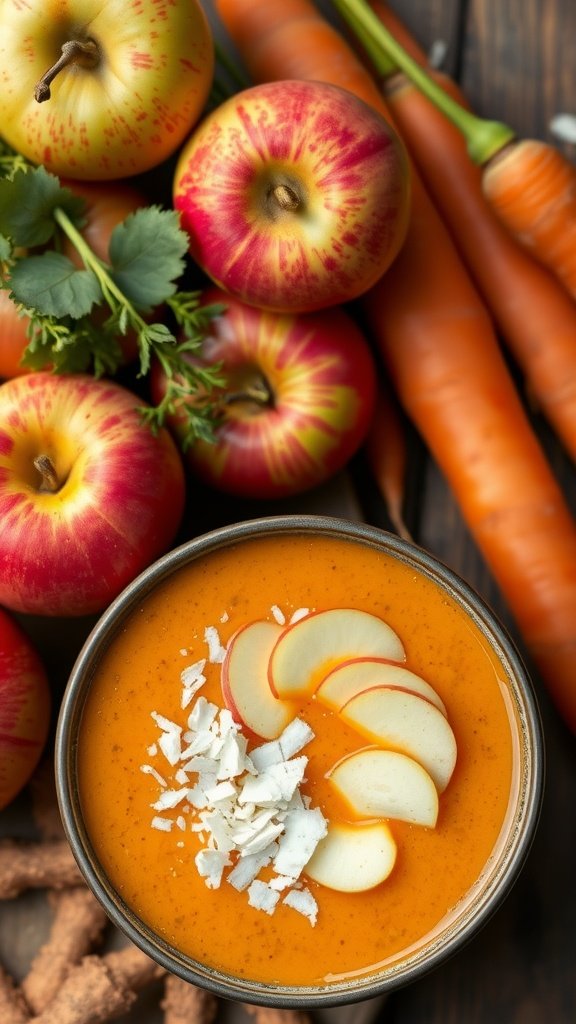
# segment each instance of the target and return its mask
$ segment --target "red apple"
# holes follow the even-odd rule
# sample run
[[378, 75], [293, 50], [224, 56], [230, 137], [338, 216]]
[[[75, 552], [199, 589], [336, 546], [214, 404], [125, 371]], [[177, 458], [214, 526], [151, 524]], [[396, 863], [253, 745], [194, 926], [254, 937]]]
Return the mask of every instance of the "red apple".
[[6, 381], [0, 391], [0, 603], [13, 610], [48, 615], [82, 615], [101, 611], [131, 580], [170, 545], [182, 518], [186, 483], [181, 457], [167, 430], [154, 435], [138, 412], [139, 398], [118, 384], [84, 375], [59, 376], [48, 373], [36, 373]]
[[[371, 421], [376, 391], [375, 365], [367, 343], [349, 315], [337, 308], [314, 314], [285, 315], [262, 311], [229, 297], [217, 289], [209, 289], [203, 297], [203, 302], [225, 302], [227, 312], [211, 321], [201, 352], [204, 363], [221, 363], [226, 383], [221, 396], [222, 422], [216, 433], [216, 444], [199, 440], [186, 450], [185, 457], [193, 472], [215, 488], [244, 497], [273, 498], [299, 493], [326, 480], [344, 466], [362, 443]], [[151, 394], [157, 404], [165, 393], [167, 380], [158, 364], [151, 373]], [[184, 436], [184, 414], [176, 412], [169, 421], [177, 436]]]
[[5, 808], [24, 786], [32, 774], [44, 749], [50, 725], [50, 692], [47, 678], [42, 662], [31, 641], [7, 612], [0, 610], [0, 809]]
[[409, 208], [409, 172], [403, 144], [381, 115], [348, 91], [326, 83], [307, 81], [278, 81], [259, 85], [238, 93], [217, 107], [194, 131], [181, 152], [174, 176], [174, 204], [190, 237], [191, 254], [212, 280], [234, 295], [261, 308], [293, 312], [312, 311], [351, 300], [369, 289], [388, 268], [402, 245], [407, 228]]

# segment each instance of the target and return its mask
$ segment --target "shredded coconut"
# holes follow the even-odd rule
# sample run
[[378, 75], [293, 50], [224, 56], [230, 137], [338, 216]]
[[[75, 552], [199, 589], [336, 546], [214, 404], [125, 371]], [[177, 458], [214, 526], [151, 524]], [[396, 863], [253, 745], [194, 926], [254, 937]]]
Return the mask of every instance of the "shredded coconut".
[[300, 608], [295, 610], [290, 617], [289, 624], [293, 624], [301, 619], [305, 617], [310, 613], [310, 609], [305, 607]]
[[272, 615], [276, 622], [280, 625], [284, 625], [286, 621], [286, 617], [278, 605], [271, 605], [271, 611]]
[[223, 662], [226, 653], [226, 649], [221, 643], [219, 634], [216, 628], [212, 626], [207, 626], [204, 631], [204, 638], [208, 646], [208, 660], [213, 664]]
[[[196, 835], [202, 846], [194, 858], [195, 867], [209, 888], [218, 889], [224, 880], [239, 891], [245, 891], [250, 905], [272, 915], [283, 893], [282, 903], [306, 915], [313, 925], [318, 911], [312, 896], [305, 897], [299, 877], [321, 838], [326, 834], [327, 824], [319, 808], [310, 808], [310, 799], [301, 797], [300, 786], [304, 780], [308, 758], [301, 752], [315, 735], [305, 721], [294, 718], [278, 738], [248, 751], [248, 742], [227, 708], [220, 708], [197, 693], [204, 681], [205, 661], [199, 660], [182, 671], [183, 690], [191, 691], [191, 707], [184, 726], [154, 711], [151, 715], [160, 732], [156, 747], [173, 770], [168, 781], [151, 764], [140, 765], [142, 771], [156, 780], [161, 791], [151, 805], [152, 810], [165, 813], [152, 816], [151, 827], [169, 833], [174, 825], [180, 837], [187, 833]], [[217, 662], [223, 649], [216, 631], [204, 631], [210, 650], [208, 660]]]

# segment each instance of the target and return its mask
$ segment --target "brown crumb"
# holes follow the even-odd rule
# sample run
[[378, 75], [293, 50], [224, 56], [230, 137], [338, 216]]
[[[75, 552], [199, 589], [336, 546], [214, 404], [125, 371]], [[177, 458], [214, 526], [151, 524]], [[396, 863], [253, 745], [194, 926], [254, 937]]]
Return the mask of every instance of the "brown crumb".
[[164, 1011], [164, 1024], [212, 1024], [218, 1012], [218, 999], [214, 994], [187, 982], [172, 974], [167, 974], [164, 989], [164, 997], [161, 1003], [161, 1007]]
[[137, 947], [131, 944], [120, 950], [108, 953], [102, 958], [107, 967], [117, 979], [118, 984], [126, 988], [130, 988], [137, 992], [153, 981], [157, 980], [165, 974], [165, 970]]
[[14, 982], [10, 975], [0, 967], [0, 1021], [4, 1024], [28, 1024], [29, 1018], [29, 1013], [23, 995]]
[[55, 911], [48, 940], [40, 949], [34, 958], [27, 976], [22, 983], [22, 990], [29, 1006], [35, 1014], [39, 1014], [48, 1006], [72, 968], [89, 952], [100, 938], [109, 919], [100, 904], [88, 889], [82, 885], [48, 894]]
[[311, 1018], [307, 1012], [293, 1009], [284, 1009], [280, 1008], [259, 1006], [247, 1003], [241, 1003], [246, 1012], [255, 1018], [256, 1024], [311, 1024]]
[[120, 984], [116, 975], [109, 968], [102, 957], [91, 955], [83, 958], [81, 962], [72, 969], [49, 1006], [38, 1016], [31, 1018], [30, 1024], [103, 1024], [116, 1018], [129, 1011], [136, 999], [136, 993]]
[[59, 889], [83, 883], [83, 879], [67, 840], [63, 839], [44, 842], [3, 839], [0, 842], [0, 899], [14, 898], [28, 889], [46, 888]]

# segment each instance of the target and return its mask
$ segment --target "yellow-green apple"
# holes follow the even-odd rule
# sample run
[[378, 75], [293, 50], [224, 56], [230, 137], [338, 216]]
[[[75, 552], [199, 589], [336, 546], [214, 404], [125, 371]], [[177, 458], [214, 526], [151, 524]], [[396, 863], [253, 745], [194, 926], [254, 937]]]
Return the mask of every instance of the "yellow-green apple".
[[[202, 362], [220, 365], [224, 384], [220, 393], [213, 396], [220, 406], [221, 421], [216, 430], [215, 443], [199, 440], [186, 449], [185, 456], [192, 472], [217, 489], [245, 497], [274, 498], [299, 493], [326, 480], [345, 465], [363, 442], [372, 418], [376, 389], [376, 372], [370, 348], [352, 318], [339, 307], [312, 314], [287, 315], [263, 311], [227, 296], [219, 289], [207, 289], [203, 297], [204, 303], [224, 302], [227, 310], [210, 322], [201, 350]], [[166, 392], [167, 380], [159, 364], [154, 365], [151, 376], [151, 394], [157, 404]], [[185, 436], [185, 414], [177, 408], [168, 419], [177, 437]]]
[[339, 761], [328, 774], [329, 782], [355, 816], [366, 819], [379, 818], [391, 818], [429, 827], [436, 827], [439, 806], [438, 793], [433, 780], [426, 770], [414, 759], [400, 752], [376, 748], [365, 748], [354, 752]]
[[396, 861], [396, 844], [388, 825], [381, 821], [354, 824], [329, 822], [327, 835], [322, 839], [304, 869], [306, 875], [318, 883], [332, 889], [345, 892], [360, 892], [373, 888], [383, 882], [390, 874]]
[[375, 687], [351, 698], [339, 712], [341, 719], [367, 739], [384, 747], [394, 749], [413, 758], [421, 764], [432, 778], [439, 792], [443, 792], [451, 778], [456, 763], [457, 749], [454, 733], [444, 714], [424, 697], [406, 691], [384, 687]]
[[0, 609], [0, 809], [6, 807], [24, 786], [32, 774], [45, 747], [50, 724], [51, 697], [47, 676], [42, 662], [31, 640], [9, 613]]
[[5, 140], [25, 157], [55, 173], [79, 179], [112, 179], [134, 175], [161, 163], [178, 148], [202, 114], [213, 78], [214, 57], [211, 30], [199, 0], [141, 0], [128, 4], [121, 0], [8, 0], [0, 6], [0, 122]]
[[378, 657], [400, 662], [405, 660], [404, 646], [396, 633], [383, 619], [368, 612], [352, 608], [333, 608], [311, 613], [285, 628], [272, 650], [269, 661], [268, 677], [271, 689], [280, 699], [288, 700], [312, 694], [328, 672], [339, 663], [356, 656]]
[[267, 620], [257, 620], [239, 628], [228, 643], [221, 673], [221, 682], [224, 701], [236, 721], [243, 726], [245, 732], [251, 738], [276, 739], [295, 716], [295, 707], [289, 702], [280, 700], [272, 693], [268, 681], [268, 665], [271, 652], [283, 628], [278, 623]]
[[0, 603], [10, 609], [27, 613], [66, 616], [90, 614], [101, 610], [141, 571], [169, 546], [181, 522], [185, 493], [185, 479], [181, 456], [166, 429], [154, 435], [141, 418], [139, 398], [118, 384], [85, 375], [60, 376], [43, 372], [11, 379], [0, 386]]
[[368, 658], [355, 658], [337, 665], [320, 684], [315, 694], [317, 700], [335, 711], [339, 711], [345, 703], [358, 693], [376, 686], [384, 686], [400, 689], [419, 694], [427, 699], [446, 715], [445, 705], [436, 690], [422, 677], [404, 667], [382, 659]]
[[215, 283], [247, 302], [273, 311], [312, 311], [349, 301], [363, 293], [388, 269], [402, 245], [407, 228], [409, 205], [409, 172], [403, 144], [381, 116], [348, 91], [329, 84], [309, 81], [272, 81], [241, 91], [221, 104], [195, 128], [180, 154], [174, 177], [173, 202], [189, 235], [191, 255]]

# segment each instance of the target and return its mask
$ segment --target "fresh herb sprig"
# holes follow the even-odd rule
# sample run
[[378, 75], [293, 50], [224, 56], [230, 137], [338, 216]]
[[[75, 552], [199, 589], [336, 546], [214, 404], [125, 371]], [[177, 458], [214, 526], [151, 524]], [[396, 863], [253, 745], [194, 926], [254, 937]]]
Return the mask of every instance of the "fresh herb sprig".
[[[168, 381], [166, 396], [157, 406], [141, 408], [142, 416], [155, 432], [165, 423], [168, 413], [178, 410], [186, 422], [185, 446], [198, 437], [211, 440], [218, 415], [218, 403], [212, 400], [212, 393], [223, 385], [219, 366], [203, 365], [191, 357], [197, 356], [210, 321], [224, 309], [221, 305], [200, 306], [200, 292], [179, 290], [178, 283], [185, 270], [188, 241], [175, 212], [153, 204], [133, 212], [111, 232], [108, 263], [98, 258], [82, 235], [85, 203], [42, 166], [34, 167], [4, 147], [0, 148], [0, 259], [3, 271], [1, 285], [29, 321], [27, 332], [29, 339], [23, 362], [32, 370], [50, 366], [54, 372], [91, 372], [96, 376], [115, 374], [124, 361], [120, 339], [130, 332], [137, 338], [140, 377], [148, 375], [153, 357], [159, 359]], [[62, 235], [70, 241], [82, 260], [81, 269], [61, 250]], [[181, 338], [164, 322], [154, 320], [154, 309], [165, 308]]]

